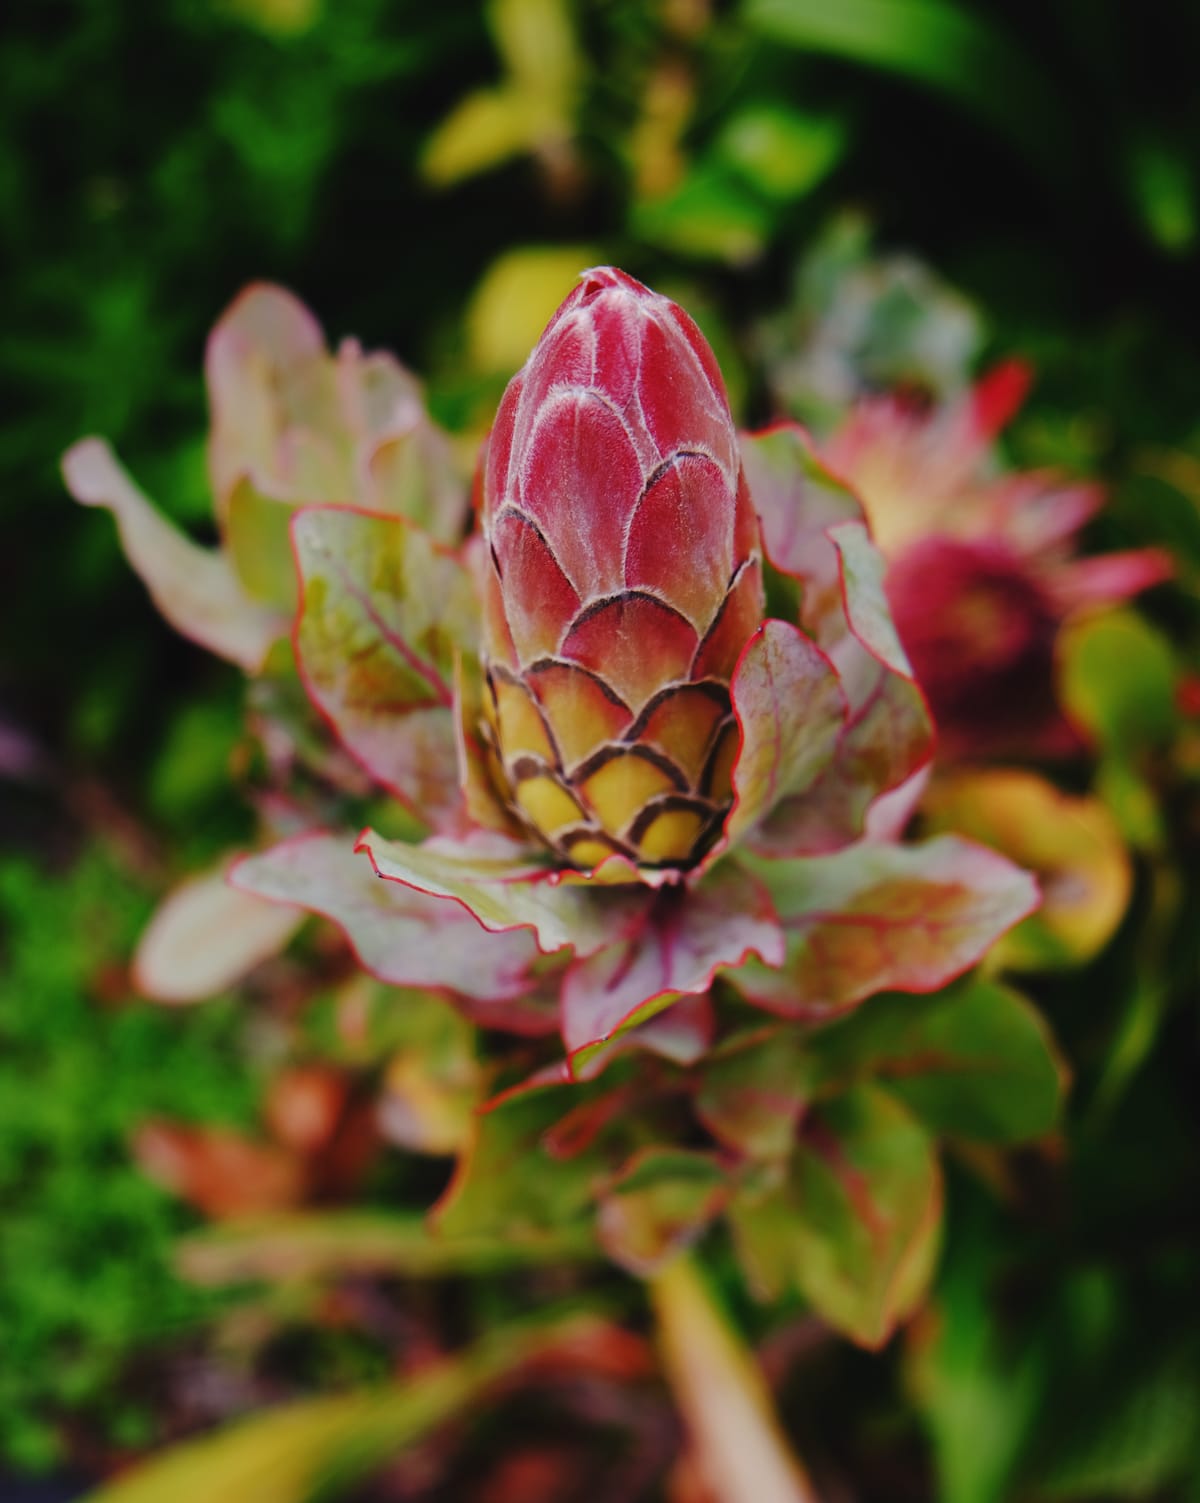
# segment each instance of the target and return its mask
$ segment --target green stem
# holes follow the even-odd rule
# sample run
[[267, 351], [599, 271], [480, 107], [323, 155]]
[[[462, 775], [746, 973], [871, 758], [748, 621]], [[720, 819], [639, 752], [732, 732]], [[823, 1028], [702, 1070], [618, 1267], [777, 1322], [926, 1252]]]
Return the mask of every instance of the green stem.
[[689, 1257], [676, 1258], [650, 1281], [650, 1294], [657, 1318], [664, 1369], [689, 1432], [693, 1454], [716, 1503], [819, 1503], [801, 1463], [792, 1453], [781, 1428], [762, 1372], [717, 1302], [706, 1279]]

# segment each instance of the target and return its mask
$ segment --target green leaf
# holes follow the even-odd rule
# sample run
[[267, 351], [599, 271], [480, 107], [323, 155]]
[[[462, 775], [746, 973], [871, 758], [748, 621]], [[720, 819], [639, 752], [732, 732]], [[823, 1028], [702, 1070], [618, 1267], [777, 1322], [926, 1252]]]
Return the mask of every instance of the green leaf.
[[575, 1322], [530, 1324], [495, 1332], [464, 1355], [450, 1359], [410, 1382], [367, 1391], [288, 1404], [170, 1449], [88, 1496], [87, 1503], [220, 1503], [309, 1503], [318, 1493], [335, 1495], [448, 1419], [478, 1402], [491, 1386], [519, 1366], [567, 1339]]
[[1064, 144], [1070, 140], [1069, 122], [1042, 67], [1001, 29], [970, 7], [947, 0], [838, 0], [837, 5], [818, 0], [746, 0], [743, 13], [747, 25], [767, 38], [806, 50], [829, 54], [907, 77], [949, 96], [997, 130], [1016, 140], [1038, 167], [1062, 168]]
[[721, 1143], [750, 1158], [767, 1162], [785, 1160], [791, 1152], [802, 1111], [813, 1097], [818, 1073], [795, 1028], [771, 1027], [741, 1041], [732, 1041], [702, 1063], [695, 1105], [699, 1118]]
[[1177, 674], [1174, 655], [1166, 638], [1131, 609], [1121, 609], [1084, 617], [1064, 630], [1059, 646], [1061, 696], [1066, 710], [1100, 741], [1105, 750], [1129, 756], [1146, 746], [1166, 742], [1176, 726], [1175, 690]]
[[1132, 887], [1132, 865], [1120, 830], [1110, 810], [1097, 797], [1067, 795], [1036, 773], [1012, 769], [991, 768], [942, 773], [922, 799], [923, 827], [931, 833], [953, 832], [987, 843], [1036, 874], [1043, 897], [1041, 908], [998, 942], [996, 960], [1005, 968], [1037, 971], [1076, 966], [1095, 957], [1108, 943], [1125, 914]]
[[807, 1124], [783, 1184], [756, 1196], [748, 1190], [732, 1202], [729, 1211], [742, 1263], [752, 1284], [769, 1299], [792, 1288], [802, 1294], [826, 1321], [864, 1346], [878, 1347], [886, 1341], [897, 1323], [915, 1310], [931, 1275], [938, 1244], [942, 1202], [942, 1180], [931, 1137], [897, 1100], [875, 1086], [860, 1086], [820, 1109]]
[[666, 196], [635, 204], [631, 220], [634, 233], [652, 245], [689, 257], [741, 265], [753, 261], [764, 249], [771, 233], [771, 214], [760, 198], [747, 188], [739, 177], [718, 164], [701, 163], [690, 172], [679, 187]]
[[820, 1032], [808, 1042], [827, 1090], [868, 1075], [877, 1078], [933, 1132], [984, 1142], [1013, 1143], [1045, 1135], [1057, 1125], [1067, 1071], [1044, 1019], [1024, 996], [992, 981], [972, 978], [942, 992], [917, 998], [891, 995], [874, 998], [849, 1018]]
[[298, 662], [311, 697], [367, 772], [433, 824], [456, 809], [459, 802], [452, 690], [454, 650], [475, 651], [479, 632], [476, 598], [471, 575], [457, 556], [399, 518], [332, 507], [304, 509], [294, 520], [293, 533], [302, 585], [302, 603], [295, 636]]
[[[436, 1234], [450, 1238], [506, 1238], [518, 1245], [536, 1245], [549, 1235], [558, 1236], [565, 1232], [583, 1235], [589, 1221], [593, 1198], [593, 1177], [609, 1166], [593, 1143], [568, 1157], [550, 1153], [545, 1137], [565, 1111], [563, 1090], [557, 1089], [520, 1096], [475, 1119], [473, 1141], [458, 1165], [453, 1181], [433, 1213]], [[588, 1099], [573, 1087], [569, 1105], [576, 1107]]]
[[807, 114], [775, 105], [764, 104], [744, 109], [726, 123], [713, 147], [717, 157], [742, 176], [760, 192], [773, 199], [788, 201], [802, 197], [814, 189], [843, 158], [850, 138], [845, 120], [839, 116]]
[[443, 995], [410, 990], [395, 996], [394, 1048], [385, 1071], [377, 1115], [381, 1133], [390, 1142], [413, 1152], [441, 1155], [455, 1154], [469, 1142], [474, 1112], [482, 1095], [483, 1073], [477, 1054], [477, 1030]]
[[294, 614], [298, 595], [298, 585], [289, 529], [296, 508], [288, 502], [261, 492], [251, 478], [244, 475], [235, 480], [226, 503], [224, 526], [225, 545], [240, 581], [251, 596], [289, 615]]
[[451, 1235], [431, 1233], [426, 1216], [363, 1211], [296, 1212], [211, 1226], [184, 1237], [176, 1246], [177, 1265], [185, 1277], [200, 1285], [335, 1278], [352, 1274], [429, 1278], [484, 1274], [510, 1268], [596, 1255], [589, 1230], [565, 1231], [530, 1241], [499, 1235]]
[[615, 1262], [637, 1276], [649, 1276], [697, 1239], [717, 1215], [729, 1194], [730, 1183], [714, 1155], [695, 1150], [650, 1147], [638, 1151], [600, 1193], [597, 1227], [600, 1244]]

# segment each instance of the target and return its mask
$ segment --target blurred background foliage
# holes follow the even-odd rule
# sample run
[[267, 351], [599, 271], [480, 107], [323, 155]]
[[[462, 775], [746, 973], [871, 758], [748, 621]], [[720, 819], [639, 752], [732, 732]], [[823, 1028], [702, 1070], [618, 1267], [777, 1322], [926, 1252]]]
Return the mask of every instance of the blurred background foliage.
[[[1098, 546], [1167, 545], [1178, 579], [1145, 607], [1068, 642], [1063, 691], [1102, 747], [1097, 783], [1136, 858], [1134, 903], [1113, 944], [1088, 966], [1039, 978], [1035, 989], [1075, 1069], [1070, 1125], [1054, 1154], [962, 1165], [951, 1182], [949, 1234], [934, 1305], [883, 1358], [866, 1357], [779, 1313], [741, 1312], [779, 1365], [779, 1399], [807, 1457], [851, 1479], [858, 1499], [1200, 1499], [1195, 1013], [1199, 941], [1200, 343], [1194, 292], [1200, 243], [1200, 11], [1163, 0], [739, 0], [511, 0], [431, 6], [408, 0], [17, 0], [0, 40], [0, 479], [8, 544], [0, 557], [0, 924], [0, 1466], [22, 1474], [70, 1464], [85, 1471], [281, 1390], [240, 1329], [241, 1378], [192, 1407], [145, 1375], [195, 1347], [227, 1301], [172, 1272], [172, 1239], [196, 1218], [144, 1178], [129, 1156], [139, 1125], [158, 1114], [256, 1132], [265, 1080], [288, 1052], [319, 1056], [320, 983], [287, 1003], [286, 1043], [251, 1010], [226, 1001], [178, 1015], [133, 1000], [124, 962], [153, 892], [249, 833], [227, 786], [241, 741], [241, 678], [165, 630], [122, 560], [109, 518], [70, 507], [57, 472], [59, 454], [83, 432], [105, 433], [166, 512], [201, 538], [209, 527], [201, 360], [206, 330], [243, 283], [271, 277], [297, 290], [330, 330], [393, 350], [427, 381], [432, 409], [470, 447], [543, 323], [583, 265], [612, 260], [687, 304], [714, 342], [742, 421], [791, 412], [820, 428], [857, 381], [945, 395], [997, 356], [1019, 352], [1036, 366], [1036, 391], [1006, 440], [1010, 459], [1100, 477], [1112, 501], [1089, 535]], [[367, 1317], [331, 1322], [302, 1302], [265, 1320], [289, 1352], [289, 1389], [323, 1390], [392, 1362], [405, 1332], [369, 1339]], [[369, 1197], [421, 1206], [439, 1181], [394, 1184], [377, 1168]], [[472, 1294], [480, 1319], [519, 1307], [523, 1295], [502, 1281]]]

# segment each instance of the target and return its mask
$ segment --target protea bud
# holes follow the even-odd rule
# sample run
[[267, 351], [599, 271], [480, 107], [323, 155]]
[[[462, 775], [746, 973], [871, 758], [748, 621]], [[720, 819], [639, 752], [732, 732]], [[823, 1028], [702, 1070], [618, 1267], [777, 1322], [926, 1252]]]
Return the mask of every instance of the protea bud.
[[484, 733], [495, 755], [494, 774], [516, 814], [565, 860], [587, 869], [616, 851], [643, 866], [687, 867], [713, 842], [729, 804], [738, 731], [730, 710], [729, 683], [738, 655], [763, 615], [758, 525], [744, 479], [723, 383], [710, 347], [683, 310], [612, 267], [589, 271], [554, 316], [529, 360], [505, 392], [489, 444], [484, 480], [483, 525], [489, 548], [485, 650], [489, 686]]

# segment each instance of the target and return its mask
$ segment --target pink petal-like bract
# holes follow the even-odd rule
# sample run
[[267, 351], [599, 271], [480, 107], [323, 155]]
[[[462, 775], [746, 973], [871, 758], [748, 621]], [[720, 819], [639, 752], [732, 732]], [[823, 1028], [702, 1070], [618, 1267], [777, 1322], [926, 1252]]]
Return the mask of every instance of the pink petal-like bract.
[[493, 749], [504, 796], [520, 819], [565, 861], [587, 869], [617, 853], [644, 868], [687, 868], [712, 844], [732, 800], [730, 773], [738, 738], [728, 688], [739, 653], [763, 615], [759, 532], [719, 371], [703, 336], [681, 308], [613, 268], [589, 271], [557, 312], [501, 403], [486, 459], [481, 512], [491, 574], [485, 632], [487, 682], [482, 733]]

